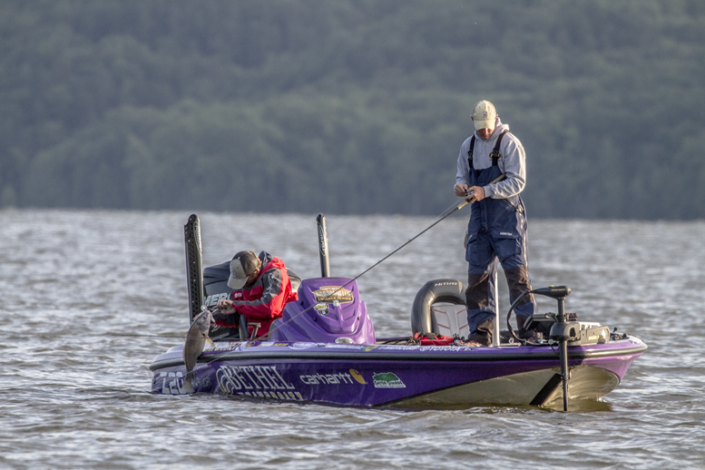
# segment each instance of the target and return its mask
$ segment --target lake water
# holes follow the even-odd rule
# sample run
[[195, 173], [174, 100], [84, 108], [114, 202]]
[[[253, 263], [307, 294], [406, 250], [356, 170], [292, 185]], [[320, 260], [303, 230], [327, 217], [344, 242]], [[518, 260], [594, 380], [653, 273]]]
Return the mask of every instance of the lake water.
[[[183, 228], [189, 212], [104, 212], [3, 210], [0, 219], [0, 468], [55, 469], [289, 468], [293, 469], [530, 468], [620, 469], [625, 468], [705, 468], [705, 361], [700, 349], [704, 343], [705, 222], [530, 221], [530, 271], [534, 287], [565, 283], [573, 289], [566, 309], [644, 339], [650, 348], [630, 369], [619, 387], [593, 408], [567, 413], [531, 408], [480, 407], [457, 411], [403, 411], [253, 402], [218, 396], [164, 396], [151, 394], [150, 361], [168, 348], [183, 341], [188, 324]], [[410, 310], [415, 293], [428, 280], [445, 277], [467, 280], [462, 244], [467, 213], [445, 220], [357, 281], [379, 336], [407, 335], [410, 331]], [[242, 249], [268, 250], [303, 277], [319, 276], [315, 215], [269, 215], [201, 213], [204, 264], [220, 263]], [[355, 277], [432, 223], [434, 218], [390, 216], [356, 217], [327, 214], [332, 275]], [[503, 312], [508, 307], [506, 284], [502, 278], [500, 296]], [[552, 301], [541, 304], [542, 310], [556, 310]]]

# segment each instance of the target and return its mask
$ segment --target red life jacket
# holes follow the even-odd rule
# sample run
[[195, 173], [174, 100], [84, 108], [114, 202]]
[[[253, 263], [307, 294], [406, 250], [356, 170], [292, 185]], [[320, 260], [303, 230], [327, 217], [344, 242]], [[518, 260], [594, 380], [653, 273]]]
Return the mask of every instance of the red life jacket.
[[271, 323], [276, 319], [281, 318], [286, 303], [298, 300], [298, 294], [292, 290], [291, 282], [284, 263], [281, 259], [264, 252], [259, 255], [263, 260], [263, 267], [254, 283], [232, 292], [231, 299], [235, 301], [233, 305], [238, 313], [246, 317], [250, 325], [250, 334], [254, 327], [253, 323], [260, 323], [257, 333], [257, 338], [268, 335]]

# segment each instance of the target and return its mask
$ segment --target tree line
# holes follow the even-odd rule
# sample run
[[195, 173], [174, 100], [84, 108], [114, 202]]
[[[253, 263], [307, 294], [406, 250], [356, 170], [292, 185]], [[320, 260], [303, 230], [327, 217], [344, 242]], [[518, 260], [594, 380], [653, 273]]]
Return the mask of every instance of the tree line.
[[506, 1], [339, 0], [203, 1], [171, 0], [100, 2], [85, 0], [0, 1], [0, 206], [141, 209], [191, 209], [220, 211], [437, 214], [455, 200], [452, 192], [459, 146], [472, 131], [470, 112], [475, 101], [489, 98], [527, 150], [528, 183], [524, 195], [530, 217], [656, 219], [693, 219], [705, 217], [705, 129], [701, 124], [705, 98], [705, 4], [696, 0]]

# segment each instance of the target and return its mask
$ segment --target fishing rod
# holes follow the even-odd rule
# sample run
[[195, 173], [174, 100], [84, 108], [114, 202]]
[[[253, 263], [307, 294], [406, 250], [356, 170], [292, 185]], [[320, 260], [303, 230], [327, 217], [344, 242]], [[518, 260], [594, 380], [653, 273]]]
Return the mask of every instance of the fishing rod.
[[[368, 268], [328, 295], [327, 298], [334, 298], [334, 295], [382, 263], [442, 221], [465, 206], [470, 203], [469, 198], [474, 194], [471, 190], [465, 197], [464, 201], [458, 204], [454, 204], [442, 212], [439, 216], [437, 220], [413, 237]], [[319, 242], [323, 277], [327, 277], [330, 268], [329, 267], [327, 249], [328, 249], [325, 225], [325, 217], [320, 213], [318, 217], [319, 233]], [[297, 318], [315, 306], [312, 305], [280, 325], [273, 325], [269, 332], [280, 328]], [[504, 173], [497, 178], [491, 181], [488, 185], [494, 184], [499, 182], [506, 178], [506, 173]], [[260, 339], [263, 335], [253, 339]]]
[[[354, 281], [371, 270], [412, 242], [420, 236], [451, 215], [466, 206], [470, 202], [469, 199], [473, 194], [473, 190], [465, 196], [464, 201], [459, 204], [455, 204], [449, 208], [451, 210], [446, 209], [447, 213], [443, 214], [434, 222], [426, 228], [393, 251], [353, 279]], [[506, 174], [503, 174], [488, 184], [494, 184], [506, 178]]]
[[[469, 199], [473, 193], [472, 191], [465, 195], [464, 201], [458, 204], [454, 204], [442, 212], [434, 222], [384, 257], [368, 268], [325, 297], [319, 300], [323, 302], [327, 299], [334, 299], [336, 294], [395, 254], [445, 219], [470, 203]], [[319, 241], [319, 250], [322, 273], [322, 277], [329, 277], [330, 273], [328, 254], [328, 250], [327, 233], [325, 225], [325, 218], [321, 213], [317, 218]], [[293, 316], [285, 322], [280, 321], [272, 324], [267, 335], [281, 328], [316, 306], [312, 305]], [[252, 334], [250, 338], [239, 338], [243, 341], [255, 341], [264, 337], [265, 335], [256, 336], [258, 329], [255, 325]], [[248, 331], [246, 318], [240, 315], [240, 331], [247, 335]], [[488, 184], [494, 184], [501, 181], [507, 177], [504, 173]], [[217, 360], [218, 355], [209, 357], [209, 361]], [[211, 313], [219, 312], [220, 308], [211, 309]]]

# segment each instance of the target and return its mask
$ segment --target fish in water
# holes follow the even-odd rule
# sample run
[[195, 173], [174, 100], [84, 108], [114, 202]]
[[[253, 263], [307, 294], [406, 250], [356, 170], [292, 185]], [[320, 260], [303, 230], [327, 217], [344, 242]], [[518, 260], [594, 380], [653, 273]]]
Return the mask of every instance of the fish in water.
[[183, 351], [183, 359], [186, 366], [187, 373], [184, 382], [184, 387], [185, 391], [193, 391], [192, 381], [195, 375], [193, 371], [197, 363], [197, 360], [203, 351], [206, 340], [210, 341], [208, 334], [213, 319], [212, 312], [208, 310], [204, 310], [195, 318], [190, 327], [187, 335]]

